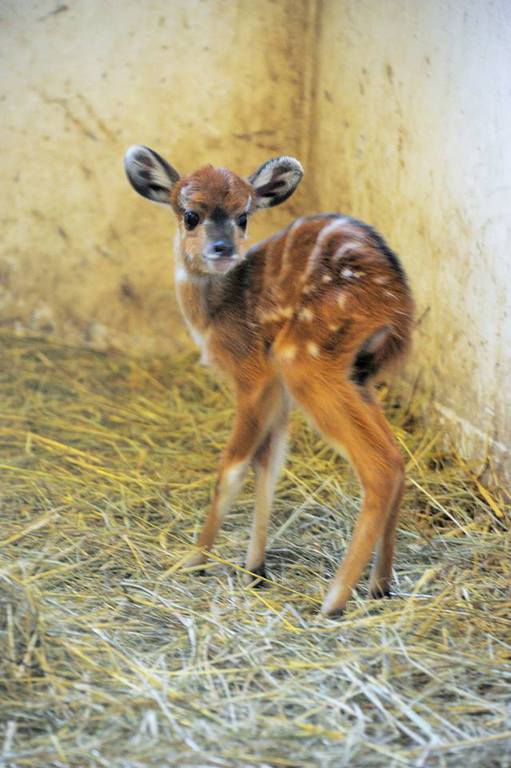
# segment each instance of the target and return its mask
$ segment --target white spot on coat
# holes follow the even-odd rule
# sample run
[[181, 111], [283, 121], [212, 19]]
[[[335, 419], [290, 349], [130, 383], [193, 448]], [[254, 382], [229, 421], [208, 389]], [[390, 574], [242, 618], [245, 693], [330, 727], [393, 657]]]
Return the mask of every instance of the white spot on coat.
[[297, 347], [294, 345], [289, 345], [284, 347], [279, 351], [279, 355], [281, 359], [287, 361], [291, 361], [295, 359], [297, 351]]
[[315, 358], [318, 358], [320, 354], [320, 349], [318, 345], [314, 342], [312, 341], [308, 341], [306, 345], [307, 353], [308, 351], [309, 355]]
[[314, 317], [314, 313], [308, 308], [304, 306], [299, 312], [298, 316], [300, 320], [308, 322], [312, 321]]

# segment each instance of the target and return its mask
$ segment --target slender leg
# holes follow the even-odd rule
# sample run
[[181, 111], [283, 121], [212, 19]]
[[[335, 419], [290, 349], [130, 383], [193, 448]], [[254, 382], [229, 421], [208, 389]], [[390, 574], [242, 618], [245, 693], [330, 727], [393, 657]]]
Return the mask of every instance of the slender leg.
[[[270, 513], [275, 488], [282, 465], [284, 461], [287, 442], [287, 433], [286, 426], [288, 413], [286, 406], [277, 416], [270, 432], [258, 449], [253, 460], [255, 475], [255, 506], [253, 522], [246, 560], [246, 569], [260, 576], [265, 576], [265, 554]], [[252, 581], [253, 577], [248, 577], [247, 581]]]
[[207, 552], [211, 550], [222, 522], [240, 489], [253, 456], [265, 438], [276, 414], [281, 409], [281, 385], [275, 382], [266, 382], [249, 393], [239, 392], [235, 423], [227, 445], [221, 459], [211, 506], [196, 545], [201, 549], [187, 560], [184, 567], [191, 567], [204, 563], [207, 559]]
[[[404, 489], [404, 469], [400, 480], [397, 484], [396, 492], [391, 504], [382, 535], [376, 547], [376, 552], [369, 583], [369, 592], [372, 597], [377, 599], [390, 596], [390, 584], [392, 576], [392, 565], [394, 553], [397, 526]], [[373, 417], [380, 427], [387, 435], [391, 443], [395, 445], [395, 439], [389, 425], [377, 403], [373, 402], [371, 406]], [[371, 400], [375, 393], [371, 391]]]
[[[358, 475], [364, 490], [364, 498], [361, 511], [356, 522], [351, 543], [326, 595], [322, 608], [323, 613], [334, 615], [342, 612], [348, 599], [370, 558], [375, 546], [384, 534], [392, 505], [403, 481], [403, 460], [379, 407], [361, 394], [358, 388], [346, 379], [336, 380], [329, 369], [328, 376], [317, 377], [312, 381], [304, 382], [301, 377], [286, 376], [291, 390], [310, 415], [322, 433], [333, 446], [346, 451]], [[385, 566], [389, 571], [392, 565], [387, 558]], [[390, 547], [385, 550], [390, 555]]]
[[390, 596], [390, 584], [392, 576], [392, 565], [395, 545], [396, 531], [399, 515], [400, 507], [404, 489], [404, 477], [397, 489], [396, 497], [392, 504], [384, 529], [381, 539], [377, 546], [375, 560], [371, 571], [369, 591], [373, 598], [381, 598]]

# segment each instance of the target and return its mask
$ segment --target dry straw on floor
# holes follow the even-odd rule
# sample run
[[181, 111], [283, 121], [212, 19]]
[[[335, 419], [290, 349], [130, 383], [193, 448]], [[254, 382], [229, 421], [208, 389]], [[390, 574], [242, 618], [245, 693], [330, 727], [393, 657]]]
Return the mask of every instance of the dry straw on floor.
[[215, 465], [230, 425], [231, 401], [188, 352], [172, 359], [143, 361], [62, 347], [41, 339], [21, 339], [5, 334], [0, 338], [1, 581], [0, 762], [3, 766], [141, 766], [356, 766], [509, 766], [511, 762], [511, 621], [509, 513], [498, 490], [489, 491], [460, 460], [441, 452], [442, 434], [417, 421], [410, 403], [391, 409], [395, 430], [408, 459], [408, 483], [397, 548], [394, 600], [368, 601], [364, 581], [342, 622], [318, 618], [321, 597], [348, 540], [359, 501], [359, 489], [346, 465], [296, 416], [290, 459], [278, 489], [268, 561], [271, 583], [264, 591], [246, 588], [240, 576], [252, 504], [250, 483], [229, 517], [204, 577], [182, 573], [179, 567], [200, 524], [211, 490]]

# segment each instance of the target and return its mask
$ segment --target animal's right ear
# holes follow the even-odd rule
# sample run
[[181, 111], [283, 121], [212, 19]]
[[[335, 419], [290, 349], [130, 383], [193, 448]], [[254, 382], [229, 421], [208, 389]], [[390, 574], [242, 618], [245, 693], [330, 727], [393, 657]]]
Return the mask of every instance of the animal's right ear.
[[169, 205], [171, 190], [180, 177], [177, 171], [171, 166], [156, 152], [142, 145], [134, 145], [127, 150], [124, 159], [125, 170], [130, 183], [138, 193], [152, 201]]

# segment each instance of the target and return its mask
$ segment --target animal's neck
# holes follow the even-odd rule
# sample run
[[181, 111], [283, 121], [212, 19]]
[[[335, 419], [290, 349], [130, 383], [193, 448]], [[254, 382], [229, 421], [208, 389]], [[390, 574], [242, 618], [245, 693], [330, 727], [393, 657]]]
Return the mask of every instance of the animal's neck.
[[177, 239], [175, 250], [175, 282], [182, 313], [187, 321], [194, 327], [200, 329], [206, 329], [213, 322], [229, 299], [231, 279], [229, 275], [221, 276], [199, 274], [191, 271], [187, 264], [187, 260], [180, 241]]

